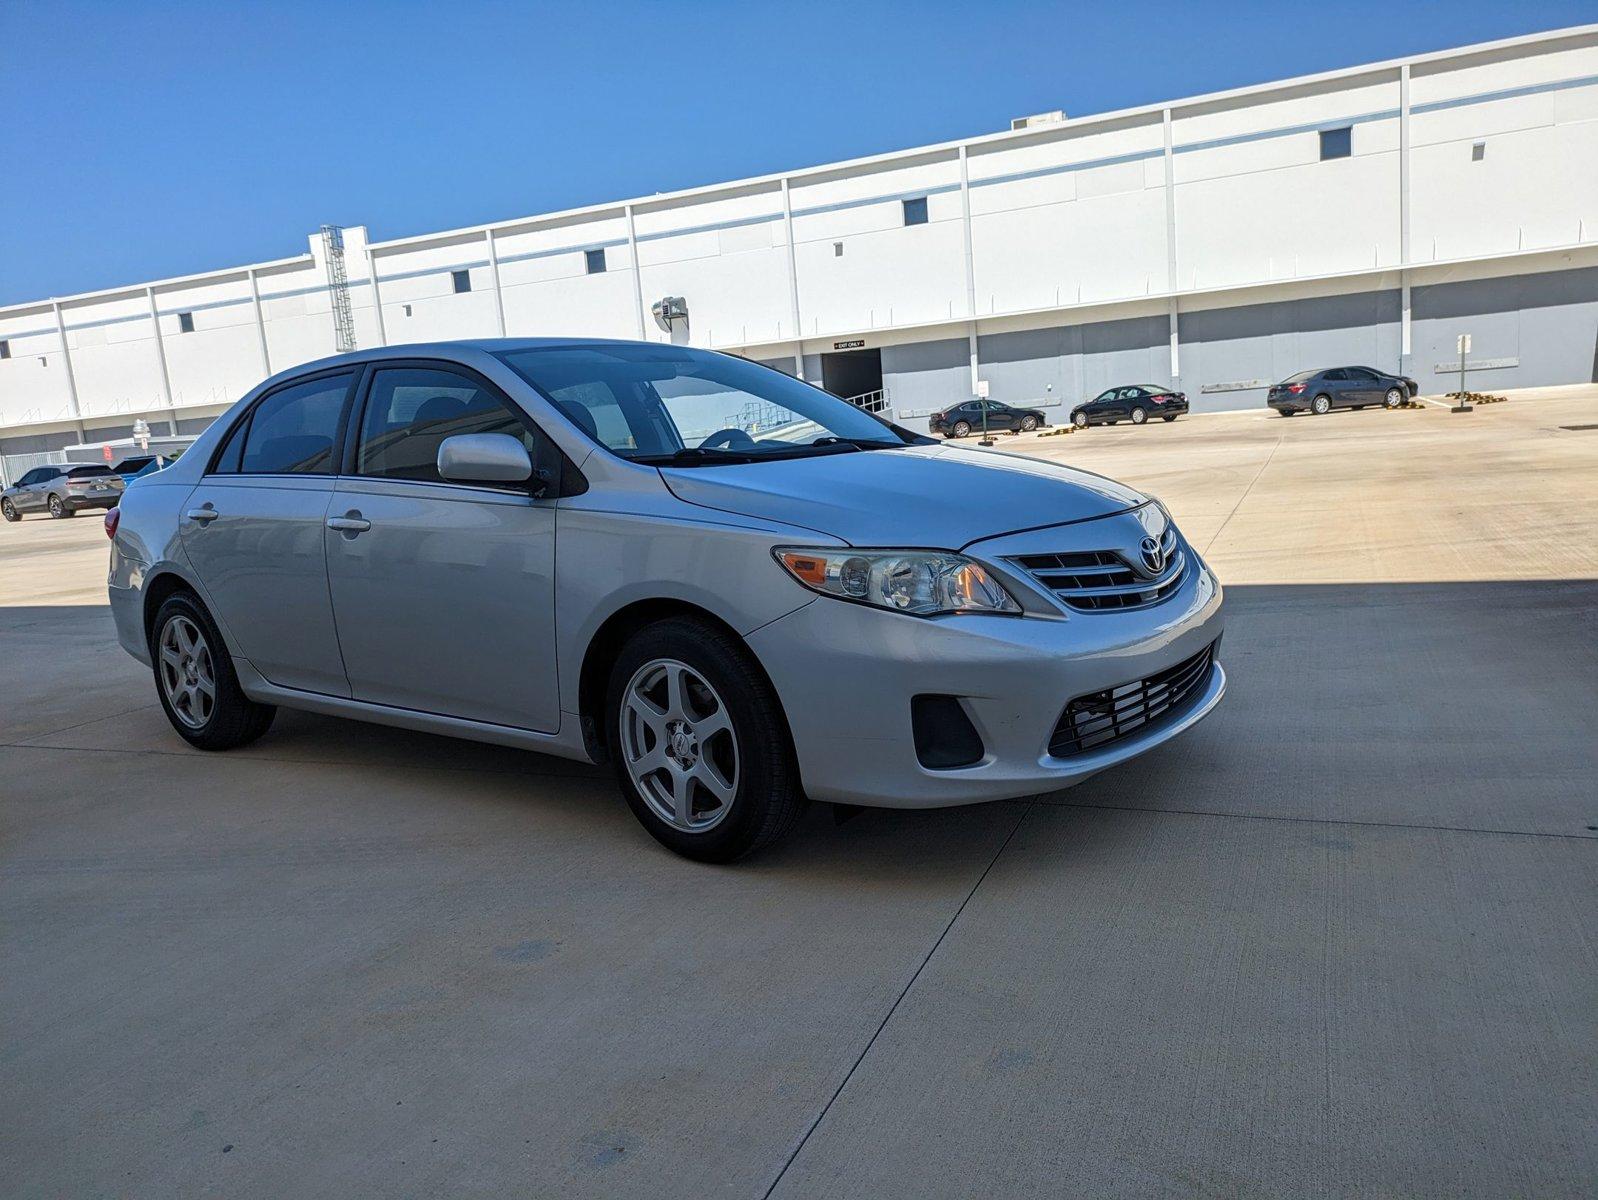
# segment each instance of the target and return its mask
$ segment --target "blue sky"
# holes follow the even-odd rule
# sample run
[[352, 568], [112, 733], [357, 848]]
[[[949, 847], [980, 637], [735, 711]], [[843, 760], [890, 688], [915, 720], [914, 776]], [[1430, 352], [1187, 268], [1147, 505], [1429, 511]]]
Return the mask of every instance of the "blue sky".
[[1536, 6], [1456, 0], [1450, 3], [1048, 4], [1048, 0], [774, 5], [677, 2], [568, 5], [453, 3], [58, 3], [0, 0], [0, 305], [301, 253], [320, 223], [365, 224], [381, 239], [702, 184], [1004, 129], [1012, 116], [1060, 107], [1079, 115], [1597, 20], [1598, 1], [1541, 0]]

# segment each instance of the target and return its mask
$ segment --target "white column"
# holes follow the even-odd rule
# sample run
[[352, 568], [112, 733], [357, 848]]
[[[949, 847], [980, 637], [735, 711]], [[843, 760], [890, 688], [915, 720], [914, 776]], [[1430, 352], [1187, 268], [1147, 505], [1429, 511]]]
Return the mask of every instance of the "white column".
[[506, 325], [494, 231], [490, 229], [484, 231], [487, 249], [496, 310], [498, 332], [501, 337], [506, 336]]
[[970, 377], [970, 391], [973, 396], [977, 393], [980, 376], [980, 367], [976, 315], [976, 299], [974, 273], [974, 255], [969, 193], [968, 148], [963, 144], [959, 147], [958, 158], [960, 173], [960, 194], [962, 209], [963, 248], [966, 294], [970, 324], [968, 330], [968, 346]]
[[375, 254], [369, 247], [366, 253], [370, 285], [378, 332], [378, 345], [387, 346], [386, 327], [383, 312]]
[[1179, 345], [1179, 322], [1177, 297], [1173, 294], [1169, 299], [1169, 329], [1170, 371], [1173, 381], [1177, 380], [1180, 376]]
[[1411, 259], [1411, 175], [1410, 127], [1411, 123], [1410, 81], [1410, 64], [1401, 64], [1399, 77], [1400, 97], [1399, 204], [1400, 210], [1401, 344], [1401, 369], [1406, 368], [1412, 351], [1410, 288], [1408, 269]]
[[159, 315], [152, 286], [145, 288], [146, 292], [164, 399], [169, 413], [169, 422], [175, 431], [175, 409], [163, 339], [159, 323]]
[[254, 268], [250, 268], [247, 272], [257, 333], [263, 378], [272, 375], [269, 351], [260, 299], [257, 274]]
[[53, 310], [63, 361], [65, 367], [71, 414], [77, 425], [80, 441], [86, 436], [83, 424], [78, 392], [60, 304], [52, 301]]
[[642, 341], [646, 335], [646, 329], [640, 267], [633, 206], [629, 204], [624, 206], [635, 296], [636, 322], [637, 337]]
[[[1171, 109], [1167, 107], [1163, 112], [1163, 147], [1165, 198], [1167, 263], [1167, 290], [1173, 293], [1178, 290], [1178, 275], [1174, 181], [1173, 123]], [[1175, 373], [1174, 320], [1173, 314], [1173, 374]]]
[[790, 182], [786, 176], [780, 182], [783, 213], [790, 308], [790, 318], [794, 328], [795, 346], [795, 377], [801, 380], [805, 378], [802, 329], [800, 312], [795, 243], [793, 229]]

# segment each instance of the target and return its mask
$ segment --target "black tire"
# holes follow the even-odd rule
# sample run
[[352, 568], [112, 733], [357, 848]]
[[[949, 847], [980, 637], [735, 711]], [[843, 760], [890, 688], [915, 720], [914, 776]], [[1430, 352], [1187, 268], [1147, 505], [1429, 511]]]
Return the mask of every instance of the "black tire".
[[1079, 429], [1086, 429], [1089, 425], [1089, 417], [1084, 413], [1075, 413], [1072, 417], [1072, 422], [1075, 427]]
[[963, 438], [969, 436], [972, 431], [972, 426], [967, 422], [962, 420], [955, 423], [950, 432], [950, 436], [954, 438]]
[[1404, 392], [1397, 388], [1390, 388], [1384, 396], [1384, 406], [1388, 409], [1397, 409], [1409, 398]]
[[1331, 400], [1328, 395], [1322, 394], [1316, 396], [1312, 401], [1310, 410], [1312, 415], [1324, 415], [1330, 411], [1331, 407]]
[[[157, 694], [163, 709], [176, 732], [192, 745], [204, 750], [217, 751], [237, 748], [255, 741], [267, 731], [275, 717], [276, 707], [253, 702], [243, 693], [219, 630], [205, 608], [192, 593], [180, 590], [167, 599], [158, 610], [151, 628], [150, 647]], [[187, 725], [174, 711], [162, 681], [161, 639], [167, 624], [178, 617], [184, 617], [199, 628], [211, 652], [210, 663], [215, 678], [215, 701], [208, 720], [197, 728]]]
[[[620, 789], [641, 825], [662, 845], [692, 860], [715, 863], [733, 862], [775, 843], [791, 829], [807, 805], [786, 719], [776, 695], [746, 647], [713, 623], [691, 617], [672, 617], [644, 627], [627, 642], [614, 664], [606, 693], [606, 734]], [[620, 723], [625, 688], [642, 666], [658, 659], [673, 659], [705, 677], [725, 702], [737, 750], [739, 770], [736, 788], [726, 816], [705, 832], [692, 832], [671, 826], [651, 809], [627, 770]]]
[[1038, 425], [1038, 419], [1034, 416], [1029, 414], [1022, 417], [1020, 423], [1020, 431], [1029, 433], [1037, 429]]
[[1141, 407], [1135, 407], [1131, 410], [1130, 417], [1131, 422], [1135, 425], [1141, 425], [1147, 421], [1147, 412]]
[[1284, 418], [1289, 418], [1296, 415], [1296, 410], [1292, 410], [1282, 409], [1284, 410], [1279, 410], [1280, 416]]
[[16, 522], [21, 519], [21, 515], [15, 508], [9, 499], [0, 500], [0, 516], [7, 522]]
[[1161, 418], [1167, 423], [1172, 422], [1178, 417], [1175, 413], [1170, 415], [1165, 415]]
[[1111, 418], [1104, 423], [1110, 426], [1116, 426], [1119, 422], [1119, 418]]
[[47, 506], [49, 514], [53, 519], [63, 519], [75, 516], [75, 511], [68, 507], [59, 496], [53, 494], [48, 497]]

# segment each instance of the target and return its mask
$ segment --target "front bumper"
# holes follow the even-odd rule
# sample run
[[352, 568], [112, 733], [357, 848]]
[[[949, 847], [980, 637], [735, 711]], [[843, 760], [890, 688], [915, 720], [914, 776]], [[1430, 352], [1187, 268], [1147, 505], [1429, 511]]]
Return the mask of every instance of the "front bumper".
[[[1064, 759], [1048, 754], [1050, 737], [1068, 700], [1155, 675], [1199, 652], [1222, 635], [1222, 591], [1207, 567], [1198, 562], [1178, 592], [1148, 609], [1041, 617], [965, 616], [925, 620], [824, 597], [756, 631], [748, 640], [776, 686], [792, 730], [806, 792], [816, 799], [883, 807], [929, 808], [1016, 797], [1065, 788], [1160, 745], [1205, 717], [1221, 699], [1227, 681], [1219, 664], [1177, 709], [1120, 741]], [[940, 770], [924, 767], [916, 757], [911, 720], [911, 697], [920, 694], [954, 695], [982, 738], [984, 756], [971, 766]]]

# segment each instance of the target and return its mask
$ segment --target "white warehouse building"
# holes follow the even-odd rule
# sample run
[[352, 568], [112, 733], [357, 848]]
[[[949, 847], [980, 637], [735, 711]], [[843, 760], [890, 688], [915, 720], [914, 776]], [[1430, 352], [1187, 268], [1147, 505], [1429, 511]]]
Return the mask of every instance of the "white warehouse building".
[[[194, 432], [266, 375], [343, 348], [508, 334], [673, 339], [750, 356], [850, 397], [880, 391], [898, 421], [921, 429], [929, 412], [969, 397], [984, 380], [993, 399], [1058, 411], [1115, 383], [1169, 383], [1187, 392], [1196, 411], [1262, 405], [1267, 384], [1306, 368], [1354, 362], [1414, 375], [1425, 393], [1449, 390], [1457, 381], [1456, 335], [1472, 334], [1469, 383], [1479, 390], [1598, 380], [1598, 24], [1088, 117], [1048, 114], [992, 135], [677, 192], [379, 243], [352, 225], [337, 255], [314, 233], [308, 255], [0, 308], [0, 455], [22, 455], [124, 437], [138, 417], [158, 431]], [[687, 315], [663, 328], [651, 310], [663, 298], [680, 298]]]

